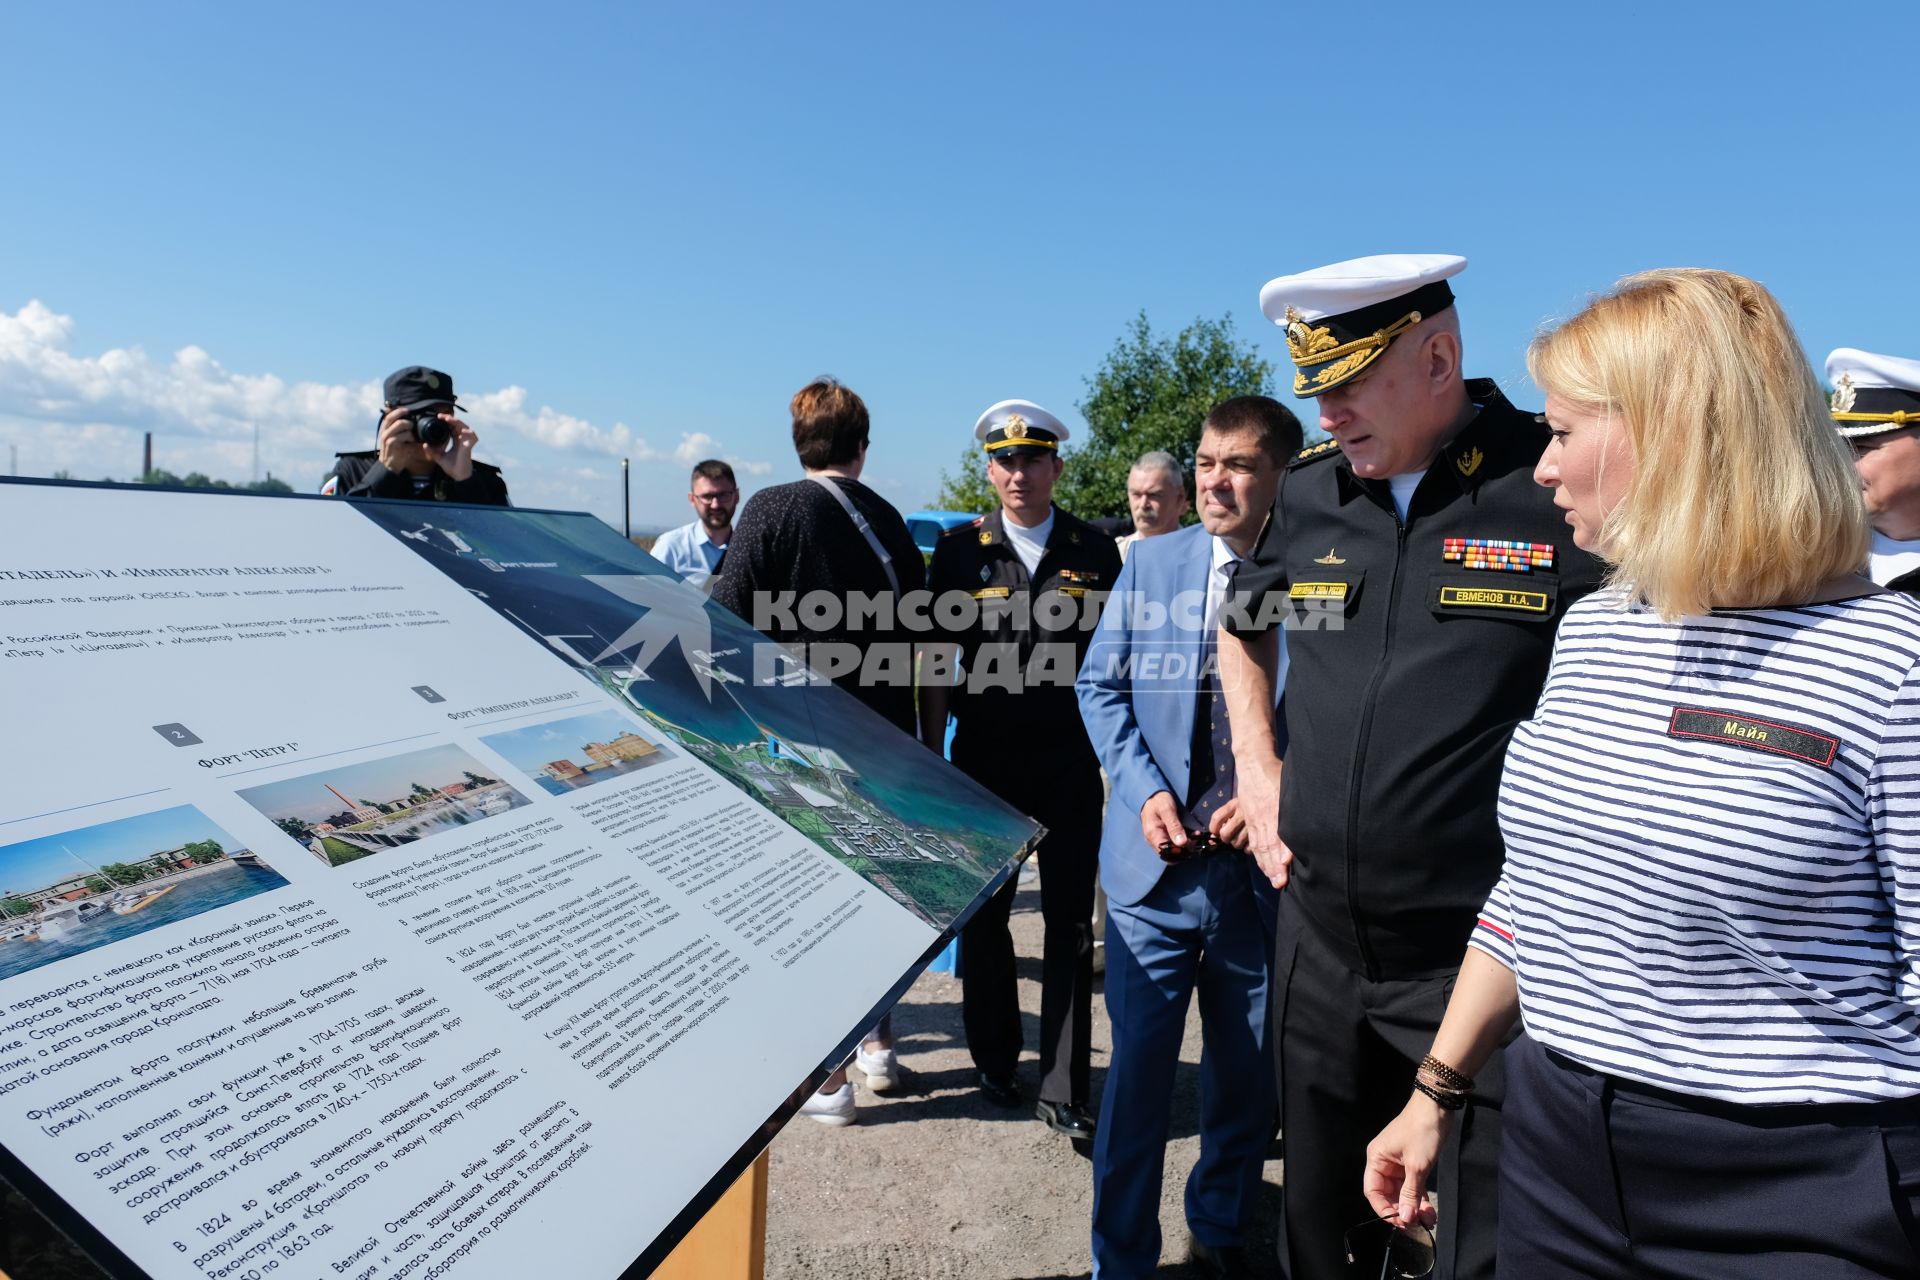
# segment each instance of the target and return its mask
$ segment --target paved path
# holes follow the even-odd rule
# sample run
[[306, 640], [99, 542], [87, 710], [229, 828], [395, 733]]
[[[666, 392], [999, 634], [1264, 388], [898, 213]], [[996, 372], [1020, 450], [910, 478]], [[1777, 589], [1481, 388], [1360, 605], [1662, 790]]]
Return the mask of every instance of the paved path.
[[[1090, 1162], [1026, 1112], [1001, 1111], [986, 1104], [970, 1089], [971, 1069], [961, 1029], [960, 983], [945, 974], [926, 974], [916, 983], [894, 1014], [906, 1075], [900, 1090], [883, 1098], [865, 1089], [858, 1071], [853, 1072], [861, 1119], [851, 1128], [831, 1129], [800, 1117], [790, 1124], [771, 1148], [767, 1280], [1053, 1280], [1089, 1274]], [[1186, 1262], [1186, 1238], [1181, 1198], [1186, 1175], [1197, 1156], [1198, 1014], [1190, 1008], [1175, 1096], [1161, 1211], [1164, 1280], [1198, 1275]], [[1030, 1047], [1037, 1033], [1040, 930], [1037, 887], [1026, 887], [1018, 899], [1012, 923], [1020, 962], [1020, 994]], [[1281, 1164], [1270, 1160], [1256, 1251], [1263, 1266], [1270, 1259]], [[1096, 978], [1093, 1069], [1096, 1102], [1112, 1041]], [[1021, 1068], [1022, 1087], [1031, 1095], [1038, 1077], [1031, 1046]]]

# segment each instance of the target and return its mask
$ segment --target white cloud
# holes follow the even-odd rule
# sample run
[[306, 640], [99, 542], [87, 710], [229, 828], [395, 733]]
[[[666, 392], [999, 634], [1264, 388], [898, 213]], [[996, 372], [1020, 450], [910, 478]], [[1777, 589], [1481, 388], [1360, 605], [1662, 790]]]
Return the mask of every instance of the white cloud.
[[718, 442], [704, 432], [682, 433], [681, 443], [673, 450], [673, 459], [689, 467], [705, 458], [712, 457], [717, 450]]
[[764, 461], [746, 460], [727, 453], [715, 438], [703, 432], [683, 433], [680, 444], [673, 450], [672, 459], [686, 467], [708, 458], [721, 458], [734, 466], [737, 470], [756, 477], [768, 475], [772, 470], [772, 463]]
[[[0, 440], [20, 449], [22, 472], [43, 475], [64, 469], [84, 478], [137, 475], [141, 432], [156, 433], [156, 465], [180, 474], [194, 470], [241, 481], [250, 476], [257, 425], [263, 469], [287, 478], [299, 489], [316, 488], [335, 450], [370, 446], [381, 398], [380, 381], [330, 384], [231, 371], [198, 345], [183, 346], [168, 360], [156, 360], [137, 346], [89, 355], [75, 352], [76, 321], [32, 299], [12, 315], [0, 311]], [[659, 450], [624, 422], [603, 426], [544, 404], [532, 409], [526, 388], [512, 385], [463, 397], [467, 419], [482, 438], [479, 454], [503, 464], [517, 501], [523, 492], [541, 494], [541, 505], [568, 505], [563, 499], [595, 497], [592, 506], [605, 507], [602, 472], [567, 460], [632, 458], [635, 463], [691, 462], [705, 456], [724, 456], [721, 443], [702, 433], [682, 434], [679, 444]], [[516, 437], [560, 456], [505, 458], [501, 450]], [[770, 473], [769, 463], [737, 460], [735, 465], [755, 476]]]

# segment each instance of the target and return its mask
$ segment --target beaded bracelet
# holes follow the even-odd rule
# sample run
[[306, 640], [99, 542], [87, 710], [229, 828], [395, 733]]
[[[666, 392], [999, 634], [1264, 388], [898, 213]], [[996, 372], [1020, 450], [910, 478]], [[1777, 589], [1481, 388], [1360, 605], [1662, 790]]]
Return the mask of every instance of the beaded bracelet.
[[1472, 1091], [1474, 1080], [1430, 1054], [1424, 1057], [1420, 1065], [1420, 1070], [1431, 1073], [1442, 1086], [1462, 1091]]
[[1430, 1099], [1444, 1111], [1456, 1111], [1464, 1108], [1468, 1100], [1466, 1092], [1455, 1092], [1436, 1087], [1417, 1077], [1414, 1084], [1416, 1090]]

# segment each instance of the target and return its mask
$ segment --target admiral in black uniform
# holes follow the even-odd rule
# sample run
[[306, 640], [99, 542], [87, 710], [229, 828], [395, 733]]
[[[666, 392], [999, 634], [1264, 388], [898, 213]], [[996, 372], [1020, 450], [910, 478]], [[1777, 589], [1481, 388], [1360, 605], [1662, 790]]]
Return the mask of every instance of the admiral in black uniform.
[[[1099, 763], [1080, 717], [1074, 682], [1104, 601], [1122, 565], [1113, 539], [1050, 503], [1067, 428], [1043, 408], [1013, 399], [992, 406], [975, 425], [1001, 509], [942, 537], [929, 567], [929, 587], [937, 604], [948, 591], [971, 597], [973, 622], [940, 633], [938, 648], [959, 656], [961, 673], [951, 688], [922, 673], [921, 736], [935, 751], [941, 750], [949, 707], [957, 723], [950, 757], [958, 767], [1049, 830], [1038, 847], [1044, 932], [1038, 1115], [1057, 1131], [1080, 1140], [1095, 1135], [1088, 1103], [1092, 980], [1092, 908], [1103, 799]], [[1001, 1106], [1021, 1104], [1014, 1073], [1023, 1042], [1008, 917], [1018, 881], [1010, 880], [963, 929], [963, 1023], [983, 1094]]]
[[[1268, 283], [1262, 310], [1287, 330], [1297, 395], [1317, 397], [1330, 441], [1304, 451], [1284, 474], [1267, 529], [1238, 577], [1220, 641], [1243, 808], [1264, 813], [1264, 831], [1251, 831], [1264, 870], [1287, 882], [1278, 925], [1273, 1012], [1287, 1169], [1281, 1253], [1291, 1280], [1348, 1277], [1346, 1231], [1374, 1217], [1361, 1189], [1366, 1144], [1401, 1107], [1438, 1023], [1477, 914], [1503, 868], [1495, 799], [1510, 731], [1533, 712], [1566, 607], [1599, 583], [1602, 566], [1572, 544], [1570, 527], [1531, 475], [1549, 435], [1537, 416], [1514, 409], [1491, 382], [1463, 380], [1449, 279], [1466, 265], [1451, 255], [1395, 255], [1343, 263]], [[1480, 1089], [1439, 1169], [1438, 1277], [1492, 1277], [1494, 1265], [1500, 1078], [1497, 1066], [1479, 1074]], [[1271, 753], [1271, 671], [1257, 666], [1282, 608], [1302, 619], [1288, 634], [1285, 710], [1289, 744], [1283, 770]], [[1387, 1232], [1362, 1225], [1350, 1242], [1364, 1276], [1378, 1275]]]
[[1852, 447], [1874, 533], [1869, 573], [1876, 583], [1920, 597], [1920, 361], [1843, 348], [1831, 352], [1826, 363], [1826, 377], [1832, 390], [1831, 413], [1838, 431]]
[[332, 496], [398, 498], [508, 506], [507, 489], [499, 469], [471, 458], [478, 437], [456, 414], [458, 407], [451, 376], [419, 365], [398, 370], [385, 380], [376, 449], [340, 453], [320, 492]]

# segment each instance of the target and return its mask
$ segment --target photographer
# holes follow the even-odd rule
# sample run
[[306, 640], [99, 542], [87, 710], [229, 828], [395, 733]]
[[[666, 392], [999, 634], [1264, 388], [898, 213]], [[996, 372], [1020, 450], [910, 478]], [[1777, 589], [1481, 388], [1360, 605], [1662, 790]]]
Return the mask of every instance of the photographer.
[[376, 450], [337, 453], [335, 466], [320, 489], [322, 495], [403, 498], [510, 506], [504, 481], [497, 467], [474, 461], [471, 455], [478, 437], [454, 412], [459, 409], [451, 376], [425, 367], [413, 366], [399, 370], [385, 379], [383, 413], [379, 426]]

